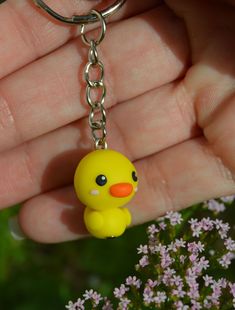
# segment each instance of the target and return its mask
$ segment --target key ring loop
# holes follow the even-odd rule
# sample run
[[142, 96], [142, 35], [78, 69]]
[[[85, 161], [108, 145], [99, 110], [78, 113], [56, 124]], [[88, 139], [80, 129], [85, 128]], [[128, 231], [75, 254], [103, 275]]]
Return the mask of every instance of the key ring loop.
[[[106, 30], [106, 24], [105, 20], [100, 12], [96, 11], [97, 10], [93, 10], [92, 9], [91, 14], [93, 14], [97, 17], [101, 24], [101, 29], [99, 37], [94, 41], [93, 39], [93, 42], [96, 44], [94, 45], [99, 45], [103, 40], [105, 36]], [[85, 24], [82, 24], [81, 27], [81, 33], [82, 39], [85, 44], [89, 46], [91, 46], [92, 43], [92, 40], [90, 40], [86, 37], [85, 30]]]
[[[43, 9], [49, 14], [56, 19], [65, 23], [72, 24], [76, 24], [80, 25], [93, 23], [99, 21], [100, 19], [96, 14], [92, 13], [91, 13], [87, 15], [74, 15], [71, 17], [65, 17], [57, 13], [52, 9], [42, 0], [33, 0], [37, 6]], [[126, 1], [127, 0], [117, 0], [112, 5], [105, 9], [100, 12], [103, 18], [104, 19], [105, 19], [115, 13], [123, 6]]]

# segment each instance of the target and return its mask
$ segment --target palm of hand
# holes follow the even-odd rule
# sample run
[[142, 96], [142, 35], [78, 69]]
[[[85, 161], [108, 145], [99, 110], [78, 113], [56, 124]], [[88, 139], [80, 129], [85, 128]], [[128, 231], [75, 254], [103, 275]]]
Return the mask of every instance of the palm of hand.
[[[136, 223], [155, 218], [167, 210], [179, 209], [211, 197], [234, 194], [235, 146], [233, 139], [235, 128], [233, 119], [235, 67], [233, 56], [235, 51], [234, 37], [235, 27], [235, 8], [221, 1], [171, 0], [165, 1], [174, 12], [163, 6], [156, 7], [156, 0], [140, 1], [129, 0], [122, 17], [133, 17], [111, 25], [100, 54], [106, 66], [106, 79], [109, 92], [106, 104], [109, 108], [109, 147], [122, 151], [135, 162], [140, 176], [140, 191], [130, 206]], [[6, 28], [6, 35], [3, 30], [0, 54], [1, 71], [0, 92], [1, 147], [0, 164], [2, 174], [0, 200], [0, 207], [6, 207], [20, 201], [25, 201], [19, 215], [20, 225], [29, 237], [44, 242], [56, 242], [74, 239], [84, 232], [82, 221], [82, 209], [78, 205], [71, 183], [77, 162], [91, 147], [87, 119], [81, 119], [88, 114], [88, 108], [81, 103], [83, 84], [81, 76], [77, 77], [78, 66], [82, 68], [86, 53], [77, 39], [68, 40], [78, 35], [67, 26], [55, 24], [25, 0], [17, 4], [15, 0], [10, 0], [0, 7], [1, 22]], [[92, 6], [84, 2], [84, 11]], [[82, 93], [78, 99], [78, 84]], [[67, 8], [68, 2], [63, 0], [62, 4]], [[179, 20], [174, 14], [184, 19]]]

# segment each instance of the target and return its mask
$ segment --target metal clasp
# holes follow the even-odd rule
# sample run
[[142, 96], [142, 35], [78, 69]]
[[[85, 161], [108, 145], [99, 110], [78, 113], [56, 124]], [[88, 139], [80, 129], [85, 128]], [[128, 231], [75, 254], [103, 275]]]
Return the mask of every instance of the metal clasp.
[[[65, 17], [59, 14], [52, 9], [42, 0], [34, 0], [35, 4], [39, 7], [43, 9], [49, 14], [53, 17], [62, 22], [70, 24], [76, 24], [81, 25], [93, 23], [99, 21], [99, 19], [96, 14], [91, 13], [87, 15], [74, 15], [71, 17]], [[127, 0], [119, 0], [107, 8], [101, 11], [100, 12], [103, 18], [105, 19], [113, 14], [119, 10], [123, 5], [126, 1]]]

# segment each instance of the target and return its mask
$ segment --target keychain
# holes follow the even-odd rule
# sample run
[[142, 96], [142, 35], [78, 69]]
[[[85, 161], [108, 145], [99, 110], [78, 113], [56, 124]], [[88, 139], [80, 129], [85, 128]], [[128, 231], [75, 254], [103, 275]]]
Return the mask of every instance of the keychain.
[[[99, 57], [97, 48], [105, 37], [106, 31], [106, 18], [120, 9], [126, 0], [117, 1], [111, 6], [105, 10], [100, 12], [93, 9], [89, 15], [80, 16], [75, 15], [70, 18], [61, 16], [50, 8], [41, 0], [34, 0], [37, 6], [42, 8], [56, 19], [69, 24], [81, 25], [81, 34], [83, 42], [89, 47], [88, 57], [88, 61], [84, 71], [84, 77], [87, 84], [86, 89], [86, 101], [90, 107], [89, 122], [94, 142], [95, 150], [87, 154], [79, 163], [76, 169], [74, 179], [74, 186], [78, 199], [85, 205], [84, 220], [87, 230], [94, 236], [98, 238], [110, 238], [117, 237], [123, 234], [126, 229], [131, 223], [131, 215], [128, 209], [124, 207], [133, 197], [138, 189], [138, 181], [136, 169], [129, 159], [117, 151], [112, 150], [107, 148], [106, 134], [106, 112], [104, 106], [104, 102], [106, 94], [106, 88], [104, 82], [104, 66]], [[85, 33], [85, 25], [99, 21], [101, 27], [100, 34], [97, 39], [88, 39]], [[91, 79], [92, 70], [95, 70], [99, 78]], [[100, 98], [95, 100], [93, 98], [95, 91]]]

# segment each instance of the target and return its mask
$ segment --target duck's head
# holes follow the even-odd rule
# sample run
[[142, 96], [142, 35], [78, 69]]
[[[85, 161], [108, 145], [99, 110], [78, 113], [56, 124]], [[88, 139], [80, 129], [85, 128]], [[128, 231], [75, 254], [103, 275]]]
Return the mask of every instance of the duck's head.
[[74, 184], [75, 190], [80, 201], [86, 206], [96, 210], [103, 210], [109, 208], [121, 207], [128, 203], [133, 197], [137, 191], [138, 181], [136, 170], [134, 166], [130, 161], [130, 160], [120, 153], [113, 150], [97, 150], [90, 153], [81, 160], [76, 170], [74, 178]]

